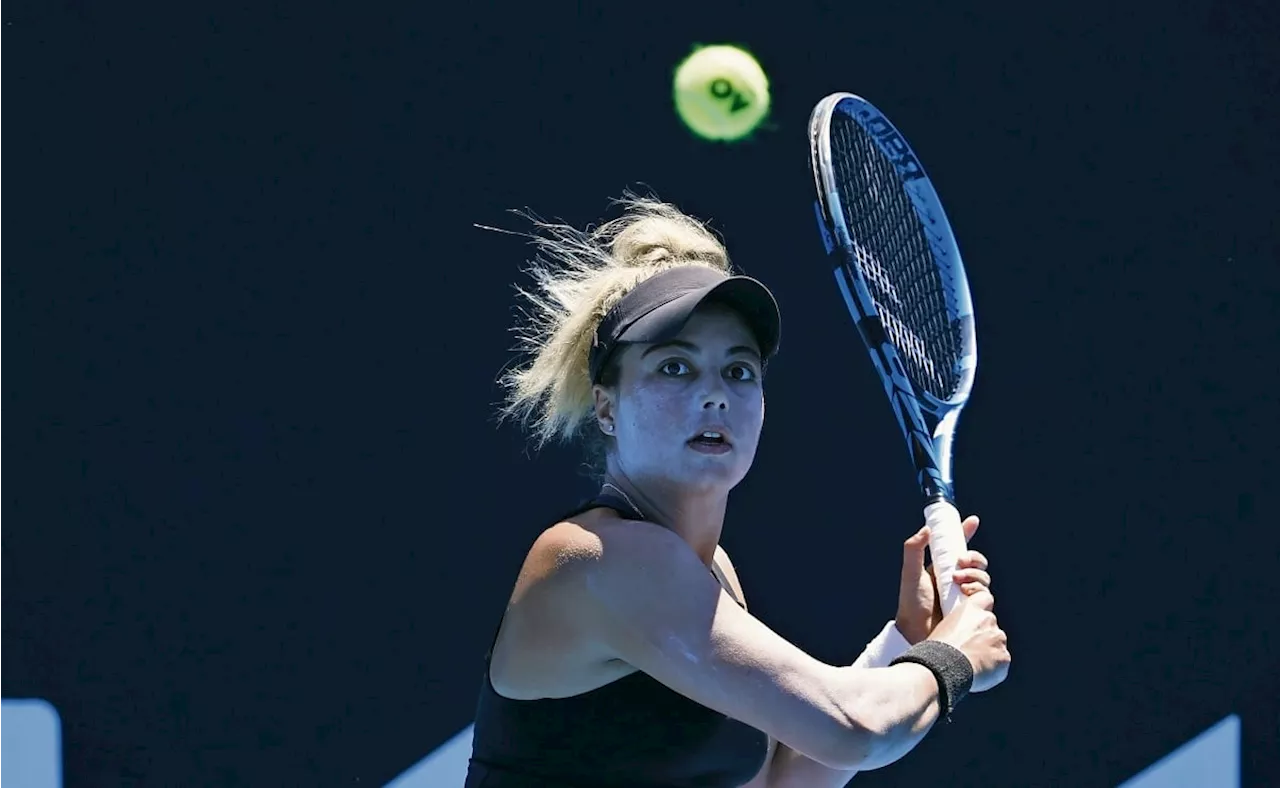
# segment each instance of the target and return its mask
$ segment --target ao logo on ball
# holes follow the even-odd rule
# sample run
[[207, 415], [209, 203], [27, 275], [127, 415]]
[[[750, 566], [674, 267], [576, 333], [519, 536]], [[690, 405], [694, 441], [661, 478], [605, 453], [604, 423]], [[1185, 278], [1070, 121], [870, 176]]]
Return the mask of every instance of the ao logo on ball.
[[730, 113], [737, 113], [749, 107], [751, 103], [747, 96], [742, 92], [736, 89], [730, 81], [724, 78], [716, 78], [709, 84], [709, 91], [713, 98], [725, 103]]

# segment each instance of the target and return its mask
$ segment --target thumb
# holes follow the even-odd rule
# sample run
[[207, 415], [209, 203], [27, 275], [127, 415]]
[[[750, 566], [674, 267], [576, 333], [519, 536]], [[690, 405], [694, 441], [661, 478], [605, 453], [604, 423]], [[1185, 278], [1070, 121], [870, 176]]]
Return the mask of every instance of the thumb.
[[929, 539], [929, 531], [926, 525], [910, 537], [904, 543], [904, 553], [903, 558], [904, 570], [909, 570], [916, 574], [923, 573], [925, 552]]

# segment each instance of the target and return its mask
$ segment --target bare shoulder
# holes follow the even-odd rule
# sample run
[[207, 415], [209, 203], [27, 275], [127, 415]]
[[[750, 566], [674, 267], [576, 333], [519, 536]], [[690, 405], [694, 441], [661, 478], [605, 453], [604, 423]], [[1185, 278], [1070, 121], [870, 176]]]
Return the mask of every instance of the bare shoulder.
[[635, 670], [618, 659], [598, 638], [598, 622], [583, 598], [616, 584], [610, 577], [642, 566], [654, 574], [654, 583], [664, 574], [662, 568], [692, 551], [672, 531], [647, 523], [621, 520], [605, 510], [593, 510], [549, 527], [540, 534], [527, 553], [513, 588], [491, 659], [490, 677], [498, 693], [513, 698], [564, 697], [589, 691]]
[[686, 560], [694, 555], [688, 545], [670, 530], [648, 522], [621, 519], [603, 510], [593, 510], [575, 518], [557, 523], [545, 530], [531, 546], [517, 582], [517, 592], [540, 584], [572, 582], [582, 574], [628, 565], [636, 558]]

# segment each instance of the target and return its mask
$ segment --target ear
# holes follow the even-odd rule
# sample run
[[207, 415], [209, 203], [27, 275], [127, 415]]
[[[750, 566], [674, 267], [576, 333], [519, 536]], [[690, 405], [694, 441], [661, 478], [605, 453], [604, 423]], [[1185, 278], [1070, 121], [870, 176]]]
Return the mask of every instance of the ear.
[[597, 422], [597, 428], [607, 434], [612, 434], [615, 417], [615, 403], [616, 393], [612, 388], [599, 384], [595, 384], [592, 389], [594, 414]]

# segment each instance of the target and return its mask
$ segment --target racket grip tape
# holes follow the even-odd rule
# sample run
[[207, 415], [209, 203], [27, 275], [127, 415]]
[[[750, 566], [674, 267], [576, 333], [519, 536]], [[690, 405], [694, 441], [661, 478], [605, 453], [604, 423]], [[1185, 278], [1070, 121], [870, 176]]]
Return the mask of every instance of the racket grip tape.
[[962, 596], [960, 588], [952, 580], [958, 559], [967, 549], [959, 512], [949, 501], [942, 500], [926, 505], [924, 512], [929, 532], [929, 543], [932, 567], [935, 575], [942, 613], [946, 615], [957, 605]]

